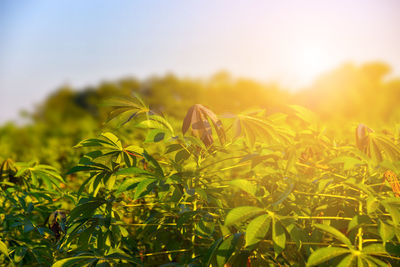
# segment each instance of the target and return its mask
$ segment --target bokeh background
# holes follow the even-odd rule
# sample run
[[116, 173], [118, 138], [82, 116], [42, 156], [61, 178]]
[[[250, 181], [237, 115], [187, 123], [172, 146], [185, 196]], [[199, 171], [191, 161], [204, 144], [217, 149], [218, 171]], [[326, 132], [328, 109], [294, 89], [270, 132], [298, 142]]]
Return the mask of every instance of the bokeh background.
[[372, 127], [385, 126], [388, 131], [398, 131], [400, 89], [400, 2], [395, 0], [313, 1], [101, 1], [2, 0], [0, 7], [0, 157], [21, 160], [35, 159], [51, 162], [61, 162], [67, 155], [70, 148], [80, 140], [94, 134], [105, 126], [108, 110], [102, 103], [112, 96], [128, 96], [138, 92], [153, 109], [172, 118], [182, 119], [188, 107], [196, 103], [204, 104], [219, 114], [234, 113], [255, 108], [264, 108], [270, 113], [283, 110], [290, 104], [302, 105], [316, 113], [322, 121], [337, 130], [346, 124], [366, 123]]

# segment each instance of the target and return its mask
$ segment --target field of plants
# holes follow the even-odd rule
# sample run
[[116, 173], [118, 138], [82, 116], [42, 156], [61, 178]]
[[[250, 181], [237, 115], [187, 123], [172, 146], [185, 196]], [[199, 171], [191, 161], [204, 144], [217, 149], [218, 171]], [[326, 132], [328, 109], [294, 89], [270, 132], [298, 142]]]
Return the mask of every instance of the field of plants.
[[[400, 172], [400, 131], [396, 124], [364, 124], [356, 121], [344, 123], [336, 118], [325, 119], [301, 105], [287, 104], [288, 95], [272, 88], [267, 98], [272, 109], [248, 109], [250, 103], [242, 106], [230, 102], [231, 93], [227, 101], [212, 102], [219, 91], [217, 84], [208, 98], [200, 98], [201, 93], [186, 92], [184, 88], [200, 86], [189, 81], [179, 81], [167, 76], [162, 82], [155, 80], [150, 84], [161, 89], [168, 81], [174, 89], [132, 92], [136, 82], [130, 80], [122, 97], [115, 97], [112, 85], [79, 93], [63, 89], [48, 99], [31, 118], [35, 123], [22, 127], [10, 124], [0, 127], [0, 183], [0, 261], [2, 266], [283, 266], [400, 266], [400, 184], [397, 176]], [[264, 91], [249, 81], [235, 84], [230, 92], [240, 92], [242, 87], [253, 88], [253, 99], [246, 99], [246, 93], [238, 94], [237, 103], [257, 102], [254, 92]], [[185, 104], [175, 105], [174, 94], [179, 89]], [[378, 86], [397, 88], [398, 82]], [[348, 108], [337, 105], [337, 115]], [[107, 100], [102, 102], [97, 98], [101, 92]], [[67, 105], [72, 98], [77, 106]], [[363, 110], [367, 112], [372, 108], [366, 105]], [[153, 95], [164, 91], [165, 96]], [[370, 87], [379, 85], [371, 81]]]

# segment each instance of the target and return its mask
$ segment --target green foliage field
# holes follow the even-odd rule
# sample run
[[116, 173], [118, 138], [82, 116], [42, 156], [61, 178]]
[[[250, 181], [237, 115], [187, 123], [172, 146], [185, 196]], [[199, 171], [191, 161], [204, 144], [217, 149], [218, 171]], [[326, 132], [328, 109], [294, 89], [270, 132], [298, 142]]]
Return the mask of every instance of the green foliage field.
[[[96, 90], [77, 92], [64, 88], [49, 98], [31, 117], [33, 123], [24, 126], [6, 125], [0, 128], [1, 149], [0, 263], [7, 266], [400, 266], [400, 186], [397, 176], [400, 172], [399, 129], [396, 125], [397, 108], [387, 117], [389, 107], [382, 103], [399, 92], [398, 81], [382, 81], [385, 67], [378, 64], [334, 72], [325, 80], [320, 80], [319, 89], [342, 71], [358, 102], [350, 102], [354, 111], [337, 99], [337, 110], [329, 113], [322, 97], [319, 104], [296, 103], [304, 98], [310, 100], [315, 91], [307, 97], [305, 92], [295, 96], [271, 86], [267, 88], [249, 80], [229, 81], [225, 74], [220, 74], [207, 84], [168, 76], [150, 81], [147, 88], [133, 80], [125, 80], [117, 84], [104, 84]], [[368, 86], [384, 88], [386, 94], [373, 97], [373, 91], [358, 99], [359, 90]], [[378, 111], [361, 122], [363, 112], [369, 110], [372, 97], [379, 105]]]

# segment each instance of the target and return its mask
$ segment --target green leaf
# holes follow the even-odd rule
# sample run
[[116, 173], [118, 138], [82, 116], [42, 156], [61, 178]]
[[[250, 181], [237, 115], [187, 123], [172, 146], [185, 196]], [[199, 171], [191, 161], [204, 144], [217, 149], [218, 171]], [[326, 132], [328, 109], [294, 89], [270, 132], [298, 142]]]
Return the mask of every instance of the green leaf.
[[234, 186], [240, 189], [253, 196], [255, 196], [257, 191], [257, 185], [254, 184], [247, 180], [243, 179], [234, 179], [236, 180], [232, 180], [229, 184]]
[[32, 231], [34, 228], [35, 230], [35, 228], [31, 221], [29, 220], [27, 220], [24, 225], [24, 233], [26, 233]]
[[315, 224], [315, 227], [329, 233], [335, 237], [337, 239], [348, 246], [349, 248], [353, 248], [353, 245], [352, 245], [350, 240], [342, 233], [338, 230], [334, 228], [331, 226], [323, 224]]
[[364, 259], [367, 262], [368, 266], [368, 267], [373, 266], [382, 267], [386, 267], [391, 265], [388, 265], [388, 263], [381, 260], [375, 257], [367, 256], [365, 256]]
[[78, 256], [76, 257], [66, 258], [58, 261], [53, 264], [52, 267], [61, 267], [80, 266], [84, 266], [84, 262], [86, 263], [97, 260], [97, 258], [93, 256]]
[[141, 169], [137, 167], [131, 167], [127, 168], [121, 169], [116, 172], [116, 175], [138, 175], [153, 176], [153, 174], [145, 170]]
[[239, 240], [242, 235], [241, 233], [237, 233], [230, 236], [226, 239], [220, 244], [216, 253], [216, 257], [217, 263], [218, 266], [223, 267], [226, 262], [228, 261], [235, 249], [239, 242]]
[[132, 179], [127, 179], [123, 181], [120, 185], [117, 190], [117, 193], [121, 193], [126, 191], [129, 190], [133, 189], [142, 179], [143, 178], [130, 178]]
[[190, 156], [190, 153], [185, 149], [181, 149], [183, 150], [178, 151], [175, 156], [175, 161], [178, 162], [187, 160]]
[[391, 216], [394, 224], [396, 226], [400, 224], [400, 214], [399, 207], [396, 206], [389, 202], [390, 203], [386, 202], [389, 200], [385, 200], [381, 202], [382, 204]]
[[158, 123], [165, 128], [168, 129], [171, 134], [174, 135], [174, 131], [171, 125], [165, 118], [158, 115], [152, 115], [150, 118], [150, 120], [154, 121]]
[[107, 181], [107, 188], [108, 190], [112, 190], [116, 181], [116, 175], [110, 175], [109, 179]]
[[156, 174], [157, 174], [162, 177], [164, 177], [164, 174], [162, 169], [158, 162], [150, 155], [146, 152], [148, 151], [144, 151], [143, 154], [144, 157], [150, 164], [155, 170]]
[[9, 257], [8, 249], [6, 244], [0, 240], [0, 251], [8, 257]]
[[285, 248], [286, 242], [286, 234], [284, 228], [281, 224], [280, 221], [275, 218], [273, 218], [272, 227], [272, 238], [274, 245], [274, 249], [276, 254], [280, 254]]
[[352, 169], [357, 166], [359, 166], [365, 164], [364, 162], [356, 158], [351, 157], [347, 156], [340, 156], [330, 161], [329, 164], [343, 164], [343, 170], [348, 170]]
[[376, 244], [371, 244], [364, 247], [363, 246], [362, 252], [368, 254], [375, 254], [373, 255], [380, 254], [388, 254], [383, 244], [379, 243], [374, 243]]
[[316, 121], [316, 117], [314, 113], [308, 109], [305, 108], [305, 107], [297, 105], [288, 105], [293, 111], [296, 116], [297, 117], [302, 120], [310, 124], [311, 124]]
[[25, 256], [28, 249], [27, 247], [17, 247], [15, 250], [14, 257], [14, 261], [15, 263], [19, 263], [24, 257]]
[[292, 181], [287, 187], [285, 191], [279, 196], [278, 200], [271, 204], [272, 206], [276, 206], [280, 204], [286, 199], [287, 199], [289, 195], [290, 195], [294, 188], [294, 184], [295, 185]]
[[371, 221], [371, 219], [366, 215], [357, 215], [353, 217], [348, 226], [347, 232], [349, 232], [355, 228], [358, 227], [362, 226], [363, 224], [370, 223]]
[[398, 257], [400, 256], [400, 245], [391, 243], [392, 242], [387, 242], [385, 245], [385, 249], [388, 253]]
[[325, 262], [329, 260], [344, 254], [349, 253], [350, 253], [350, 250], [348, 249], [337, 247], [324, 247], [326, 248], [322, 248], [318, 249], [312, 253], [308, 259], [307, 264], [307, 266], [314, 266]]
[[101, 135], [111, 142], [111, 143], [117, 147], [122, 150], [122, 146], [121, 142], [113, 133], [107, 132], [106, 133], [102, 133]]
[[246, 247], [250, 246], [257, 243], [263, 239], [269, 230], [271, 219], [268, 214], [264, 214], [252, 220], [248, 225], [246, 229]]
[[394, 237], [395, 233], [395, 229], [391, 226], [385, 223], [381, 220], [379, 220], [378, 223], [378, 231], [381, 237], [383, 242], [386, 242], [390, 240]]
[[217, 239], [210, 247], [206, 254], [205, 254], [204, 259], [205, 265], [203, 266], [210, 266], [212, 260], [216, 253], [219, 246], [223, 241], [223, 237]]
[[285, 175], [286, 175], [290, 172], [296, 173], [297, 171], [295, 167], [296, 162], [298, 158], [296, 151], [297, 151], [295, 146], [294, 146], [290, 148], [289, 148], [286, 153], [287, 153], [287, 162], [285, 170]]
[[377, 198], [370, 196], [369, 198], [368, 196], [367, 203], [367, 213], [370, 214], [376, 211], [380, 204], [378, 200], [377, 199]]
[[[350, 254], [343, 258], [337, 266], [338, 267], [350, 267], [354, 266], [354, 260], [357, 258], [352, 254]], [[358, 267], [362, 267], [363, 266], [360, 258], [358, 258]]]
[[179, 150], [181, 150], [183, 147], [184, 149], [184, 146], [180, 144], [172, 144], [167, 146], [166, 147], [165, 155], [166, 154]]
[[150, 129], [154, 129], [159, 130], [165, 128], [162, 124], [156, 121], [152, 120], [148, 119], [150, 120], [146, 120], [142, 121], [135, 125], [135, 126], [139, 128]]
[[146, 143], [159, 142], [163, 140], [165, 136], [165, 132], [161, 130], [157, 129], [156, 129], [149, 131], [149, 132], [146, 137], [145, 141]]
[[[118, 253], [117, 252], [110, 254], [105, 257], [107, 259], [120, 259], [128, 261], [135, 264], [139, 266], [143, 266], [142, 262], [138, 259], [132, 257], [127, 254], [121, 254], [123, 253], [120, 249]], [[106, 265], [109, 266], [110, 266], [110, 264]]]
[[243, 207], [238, 207], [231, 210], [228, 214], [225, 219], [225, 226], [228, 226], [239, 222], [243, 222], [248, 219], [255, 216], [256, 215], [261, 213], [265, 211], [261, 208], [252, 206], [241, 206]]
[[136, 186], [134, 200], [138, 199], [144, 196], [144, 195], [147, 191], [148, 190], [148, 186], [153, 183], [156, 182], [156, 179], [148, 178], [150, 179], [145, 179], [143, 180]]
[[95, 199], [97, 200], [92, 200], [79, 205], [74, 208], [70, 213], [70, 221], [72, 221], [79, 216], [82, 215], [87, 218], [91, 216], [97, 208], [104, 204], [106, 200], [102, 199]]
[[195, 233], [201, 237], [209, 238], [213, 233], [215, 228], [215, 223], [206, 219], [203, 217], [200, 221], [196, 223]]
[[293, 223], [286, 226], [286, 229], [289, 233], [291, 240], [293, 240], [298, 248], [301, 248], [303, 242], [307, 240], [307, 237], [305, 233], [301, 228], [296, 225], [296, 224]]
[[94, 166], [81, 165], [77, 165], [79, 166], [76, 166], [70, 169], [66, 174], [68, 175], [76, 172], [85, 171], [97, 171], [102, 170], [102, 168]]
[[130, 145], [124, 148], [125, 152], [126, 151], [132, 152], [130, 153], [135, 153], [139, 155], [141, 155], [144, 151], [144, 149], [138, 146], [132, 145]]

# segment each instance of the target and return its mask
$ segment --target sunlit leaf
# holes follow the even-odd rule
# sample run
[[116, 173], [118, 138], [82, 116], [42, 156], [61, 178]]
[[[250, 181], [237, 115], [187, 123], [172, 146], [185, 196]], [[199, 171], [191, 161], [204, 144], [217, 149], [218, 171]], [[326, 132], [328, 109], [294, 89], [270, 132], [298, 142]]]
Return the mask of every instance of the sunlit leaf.
[[351, 254], [349, 255], [348, 255], [341, 260], [337, 266], [340, 267], [350, 267], [354, 266], [356, 261], [357, 261], [357, 266], [362, 267], [364, 266], [361, 258], [359, 257], [355, 257], [355, 256]]
[[340, 241], [345, 244], [350, 248], [353, 248], [353, 246], [348, 238], [342, 233], [338, 230], [331, 226], [323, 224], [315, 224], [314, 226], [319, 229], [331, 234], [333, 236]]
[[246, 246], [250, 246], [262, 240], [268, 232], [271, 220], [271, 219], [268, 214], [264, 214], [252, 220], [248, 225], [246, 229], [246, 236], [245, 234], [246, 242]]
[[52, 267], [70, 267], [79, 265], [82, 266], [83, 266], [85, 262], [86, 264], [94, 261], [98, 259], [97, 258], [93, 256], [78, 256], [76, 257], [66, 258], [58, 261], [53, 264]]
[[225, 219], [225, 225], [228, 226], [237, 223], [244, 222], [244, 221], [261, 213], [264, 211], [262, 208], [250, 206], [245, 206], [241, 207], [238, 207], [231, 210], [228, 214]]
[[277, 254], [281, 253], [284, 250], [286, 246], [286, 234], [284, 228], [280, 222], [280, 221], [275, 218], [273, 218], [272, 225], [272, 238], [274, 245], [274, 249], [276, 253]]
[[240, 179], [235, 179], [230, 182], [230, 184], [244, 191], [253, 196], [255, 196], [257, 191], [257, 186], [249, 181], [248, 180]]
[[379, 220], [378, 228], [379, 234], [381, 237], [383, 242], [389, 241], [390, 240], [394, 237], [395, 233], [394, 228], [391, 226], [385, 223], [381, 220]]
[[342, 255], [345, 254], [350, 253], [350, 250], [348, 249], [337, 247], [324, 247], [326, 248], [322, 248], [318, 249], [312, 253], [308, 259], [307, 264], [307, 266], [315, 266], [319, 264], [323, 263], [329, 260]]
[[216, 252], [216, 259], [218, 266], [223, 267], [226, 262], [227, 262], [232, 255], [236, 248], [242, 235], [241, 233], [237, 233], [230, 236], [223, 241], [222, 242], [219, 246]]
[[148, 189], [148, 186], [155, 182], [157, 180], [153, 179], [144, 179], [137, 185], [135, 190], [135, 194], [134, 198], [137, 199], [138, 199], [144, 196]]
[[8, 249], [6, 244], [2, 241], [0, 239], [0, 251], [8, 257], [9, 257]]

